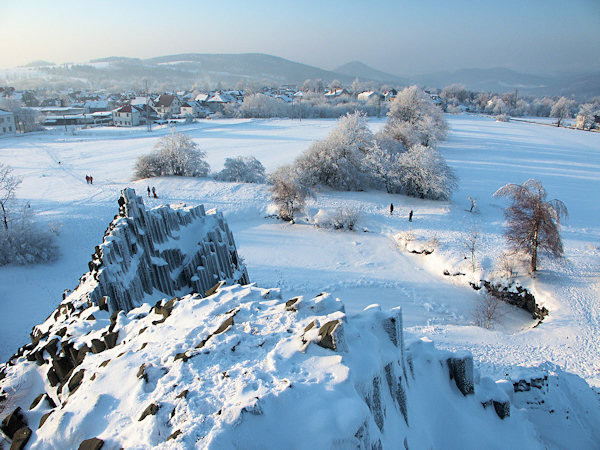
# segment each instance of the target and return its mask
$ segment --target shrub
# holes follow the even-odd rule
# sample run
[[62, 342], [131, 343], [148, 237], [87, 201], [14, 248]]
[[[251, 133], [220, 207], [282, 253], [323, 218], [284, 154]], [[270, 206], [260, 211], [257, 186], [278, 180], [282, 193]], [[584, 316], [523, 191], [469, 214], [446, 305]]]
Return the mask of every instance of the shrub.
[[247, 157], [238, 156], [233, 158], [227, 158], [225, 161], [223, 170], [215, 175], [215, 178], [222, 181], [250, 183], [264, 183], [266, 179], [265, 168], [256, 158], [251, 156]]
[[0, 266], [8, 264], [24, 265], [54, 261], [58, 255], [58, 248], [55, 243], [54, 234], [29, 220], [30, 219], [25, 217], [13, 222], [13, 225], [7, 230], [0, 230]]
[[206, 153], [198, 148], [198, 146], [189, 136], [179, 133], [171, 133], [173, 134], [163, 136], [156, 144], [152, 153], [138, 157], [135, 166], [135, 176], [137, 179], [146, 178], [157, 176], [183, 176], [202, 177], [207, 176], [209, 169], [209, 164], [205, 161]]

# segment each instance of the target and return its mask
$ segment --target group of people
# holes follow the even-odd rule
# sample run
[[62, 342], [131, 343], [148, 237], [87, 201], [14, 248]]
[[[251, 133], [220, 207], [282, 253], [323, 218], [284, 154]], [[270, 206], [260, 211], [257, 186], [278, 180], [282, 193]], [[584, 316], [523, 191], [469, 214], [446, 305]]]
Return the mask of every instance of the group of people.
[[[393, 215], [394, 207], [393, 203], [391, 203], [390, 206], [389, 211], [390, 209], [390, 215]], [[413, 214], [413, 210], [411, 210], [409, 214], [409, 222], [412, 222]]]
[[85, 176], [87, 184], [93, 184], [93, 177], [89, 175], [87, 175]]
[[150, 188], [150, 186], [148, 186], [147, 189], [148, 197], [151, 197], [158, 198], [155, 187]]

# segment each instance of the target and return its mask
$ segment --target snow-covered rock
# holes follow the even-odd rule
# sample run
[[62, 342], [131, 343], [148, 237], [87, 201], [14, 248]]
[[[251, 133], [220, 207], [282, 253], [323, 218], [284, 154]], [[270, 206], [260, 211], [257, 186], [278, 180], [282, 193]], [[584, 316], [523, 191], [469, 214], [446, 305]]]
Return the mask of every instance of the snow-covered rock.
[[187, 208], [184, 204], [158, 207], [149, 210], [145, 208], [142, 198], [136, 195], [133, 189], [123, 189], [119, 202], [119, 213], [108, 227], [101, 245], [97, 246], [89, 266], [90, 271], [83, 276], [74, 296], [98, 304], [106, 303], [110, 312], [122, 310], [127, 311], [139, 305], [145, 300], [196, 292], [203, 293], [220, 280], [245, 284], [249, 282], [245, 266], [240, 262], [233, 237], [221, 213], [215, 212], [206, 214], [202, 205]]
[[[536, 447], [535, 434], [520, 411], [511, 412], [507, 396], [488, 379], [475, 379], [471, 355], [437, 350], [430, 341], [418, 341], [405, 349], [400, 308], [386, 313], [376, 306], [349, 318], [341, 302], [324, 293], [310, 300], [297, 297], [284, 302], [277, 289], [261, 289], [253, 285], [222, 286], [209, 297], [193, 294], [111, 314], [90, 303], [62, 303], [57, 319], [49, 318], [49, 334], [37, 343], [21, 350], [21, 355], [1, 370], [4, 378], [0, 383], [4, 392], [19, 392], [10, 398], [6, 410], [20, 407], [24, 422], [31, 431], [29, 443], [33, 448], [77, 448], [84, 440], [102, 439], [105, 448], [239, 448], [429, 448]], [[504, 400], [502, 419], [497, 405]]]

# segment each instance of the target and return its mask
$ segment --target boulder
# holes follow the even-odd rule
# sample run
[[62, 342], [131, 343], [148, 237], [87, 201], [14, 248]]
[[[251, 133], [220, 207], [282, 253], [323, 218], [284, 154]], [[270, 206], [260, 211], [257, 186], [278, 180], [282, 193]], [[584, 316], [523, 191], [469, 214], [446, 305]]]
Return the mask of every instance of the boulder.
[[28, 427], [25, 426], [17, 430], [14, 434], [10, 448], [10, 450], [20, 450], [24, 449], [30, 438], [33, 431]]
[[78, 450], [100, 450], [103, 446], [104, 442], [103, 440], [96, 437], [88, 439], [87, 439], [81, 442], [81, 443], [78, 448]]
[[17, 408], [4, 418], [1, 423], [0, 428], [4, 433], [7, 436], [11, 439], [13, 439], [13, 437], [18, 430], [23, 428], [27, 426], [27, 423], [21, 411], [21, 407], [17, 407]]

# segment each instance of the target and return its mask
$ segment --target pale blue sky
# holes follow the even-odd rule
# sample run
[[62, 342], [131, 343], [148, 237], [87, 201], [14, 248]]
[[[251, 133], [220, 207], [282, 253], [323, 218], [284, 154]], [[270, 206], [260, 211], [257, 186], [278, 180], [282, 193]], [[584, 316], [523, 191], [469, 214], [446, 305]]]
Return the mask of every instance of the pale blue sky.
[[432, 71], [471, 68], [506, 67], [527, 72], [600, 70], [600, 0], [437, 0], [370, 0], [241, 1], [127, 0], [0, 0], [0, 67], [12, 67], [41, 59], [57, 63], [86, 61], [109, 56], [149, 57], [180, 53], [266, 53], [329, 69], [353, 60], [359, 60], [378, 69], [399, 75]]

